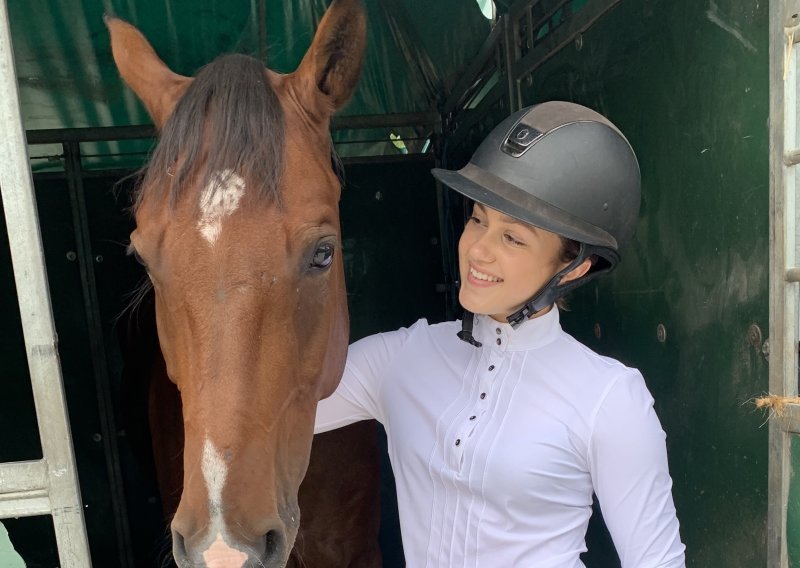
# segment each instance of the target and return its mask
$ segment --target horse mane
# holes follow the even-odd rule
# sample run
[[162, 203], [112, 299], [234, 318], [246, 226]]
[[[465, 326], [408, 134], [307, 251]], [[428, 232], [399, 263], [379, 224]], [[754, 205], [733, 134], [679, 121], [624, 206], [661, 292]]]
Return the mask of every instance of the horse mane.
[[284, 124], [283, 111], [277, 95], [269, 83], [263, 65], [256, 59], [242, 54], [230, 54], [218, 57], [200, 70], [162, 129], [159, 141], [148, 164], [141, 173], [141, 182], [134, 198], [134, 209], [138, 208], [145, 193], [169, 191], [170, 205], [174, 206], [184, 188], [190, 184], [205, 187], [210, 183], [225, 184], [225, 175], [235, 173], [256, 189], [256, 197], [280, 203], [278, 185], [283, 169]]

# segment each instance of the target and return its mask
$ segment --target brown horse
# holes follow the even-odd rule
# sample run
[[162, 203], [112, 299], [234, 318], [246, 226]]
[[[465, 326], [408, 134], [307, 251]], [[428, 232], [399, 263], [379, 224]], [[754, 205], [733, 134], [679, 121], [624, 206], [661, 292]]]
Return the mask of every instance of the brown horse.
[[[329, 116], [349, 98], [360, 73], [365, 41], [365, 17], [359, 0], [333, 0], [307, 53], [296, 72], [284, 76], [266, 69], [256, 60], [239, 54], [220, 57], [202, 69], [194, 79], [172, 73], [136, 28], [118, 19], [107, 18], [114, 58], [123, 78], [144, 103], [161, 134], [138, 191], [130, 250], [144, 263], [155, 291], [156, 320], [166, 373], [181, 395], [170, 384], [158, 383], [152, 393], [163, 400], [174, 399], [172, 410], [153, 417], [152, 430], [174, 434], [156, 453], [171, 459], [175, 445], [182, 445], [182, 466], [180, 499], [171, 525], [173, 553], [178, 566], [241, 567], [286, 565], [300, 526], [306, 535], [296, 539], [303, 558], [294, 557], [297, 565], [320, 567], [380, 565], [374, 520], [370, 520], [362, 535], [338, 538], [336, 530], [356, 523], [323, 517], [327, 512], [353, 511], [354, 494], [342, 487], [348, 506], [331, 505], [331, 488], [318, 492], [307, 478], [301, 493], [307, 498], [298, 508], [298, 490], [308, 468], [311, 477], [341, 477], [321, 463], [308, 467], [316, 403], [335, 389], [343, 370], [347, 347], [348, 327], [338, 208], [341, 185], [333, 169]], [[335, 442], [333, 450], [315, 447], [315, 452], [344, 457]], [[374, 497], [367, 500], [367, 508], [374, 510]], [[347, 450], [360, 445], [347, 441]]]

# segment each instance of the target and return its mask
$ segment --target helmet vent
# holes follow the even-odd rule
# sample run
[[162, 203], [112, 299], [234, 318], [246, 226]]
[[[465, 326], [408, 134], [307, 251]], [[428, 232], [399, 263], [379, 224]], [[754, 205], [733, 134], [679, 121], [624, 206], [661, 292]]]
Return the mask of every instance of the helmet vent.
[[518, 123], [505, 140], [502, 149], [506, 153], [516, 158], [521, 156], [542, 136], [542, 132], [534, 128], [523, 123]]

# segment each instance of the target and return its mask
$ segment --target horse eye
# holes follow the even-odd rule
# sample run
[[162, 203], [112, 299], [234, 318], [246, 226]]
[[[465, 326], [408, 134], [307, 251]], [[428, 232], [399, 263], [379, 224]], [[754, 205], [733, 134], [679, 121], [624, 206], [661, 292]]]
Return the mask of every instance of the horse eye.
[[311, 267], [314, 268], [320, 269], [329, 267], [332, 263], [334, 251], [334, 245], [330, 243], [326, 243], [321, 245], [316, 249], [311, 262]]

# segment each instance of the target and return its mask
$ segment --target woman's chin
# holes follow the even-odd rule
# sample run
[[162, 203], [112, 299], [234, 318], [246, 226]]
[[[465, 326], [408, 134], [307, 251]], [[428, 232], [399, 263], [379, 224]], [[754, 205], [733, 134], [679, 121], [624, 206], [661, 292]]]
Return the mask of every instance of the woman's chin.
[[464, 309], [475, 314], [482, 315], [490, 313], [487, 309], [485, 302], [474, 301], [476, 300], [469, 294], [462, 291], [459, 294], [459, 303]]

